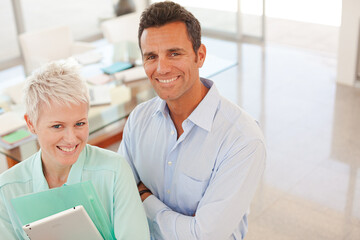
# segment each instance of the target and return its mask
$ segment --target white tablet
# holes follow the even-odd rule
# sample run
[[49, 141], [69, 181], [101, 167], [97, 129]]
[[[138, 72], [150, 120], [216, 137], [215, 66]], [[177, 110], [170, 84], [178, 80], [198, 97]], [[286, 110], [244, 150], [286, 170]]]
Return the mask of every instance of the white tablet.
[[87, 213], [83, 206], [80, 205], [39, 220], [25, 225], [24, 224], [23, 228], [26, 233], [31, 240], [47, 240], [51, 239], [56, 240], [77, 240], [81, 239], [94, 240], [104, 240]]

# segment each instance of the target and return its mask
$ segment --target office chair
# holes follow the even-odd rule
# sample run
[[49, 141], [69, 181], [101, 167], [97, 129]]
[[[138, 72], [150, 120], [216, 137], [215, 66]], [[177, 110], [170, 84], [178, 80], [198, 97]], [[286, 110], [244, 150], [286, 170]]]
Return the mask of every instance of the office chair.
[[105, 21], [101, 23], [101, 27], [103, 34], [105, 38], [109, 43], [114, 45], [114, 61], [128, 61], [137, 64], [141, 63], [141, 56], [140, 51], [138, 47], [138, 29], [140, 18], [139, 13], [135, 12], [116, 17]]
[[139, 13], [135, 12], [116, 17], [105, 21], [101, 23], [101, 28], [104, 36], [106, 40], [110, 43], [116, 43], [120, 42], [125, 41], [137, 42], [138, 27], [139, 25], [140, 17]]
[[60, 26], [53, 28], [30, 32], [22, 33], [24, 34], [19, 35], [19, 39], [20, 45], [24, 60], [25, 70], [26, 75], [30, 75], [33, 70], [34, 70], [43, 64], [50, 61], [62, 59], [91, 50], [95, 48], [90, 43], [80, 42], [74, 42], [70, 27], [66, 26]]

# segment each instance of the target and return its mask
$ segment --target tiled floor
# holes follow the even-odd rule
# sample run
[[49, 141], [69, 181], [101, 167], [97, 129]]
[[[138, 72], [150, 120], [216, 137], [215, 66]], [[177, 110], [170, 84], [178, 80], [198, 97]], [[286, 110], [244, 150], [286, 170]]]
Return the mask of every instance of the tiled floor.
[[[253, 115], [260, 122], [266, 138], [268, 150], [267, 167], [251, 207], [248, 233], [245, 240], [295, 240], [299, 239], [316, 240], [360, 240], [360, 89], [336, 84], [336, 61], [337, 29], [318, 26], [296, 24], [287, 22], [289, 24], [279, 23], [283, 31], [290, 31], [296, 25], [298, 31], [292, 30], [294, 34], [274, 33], [278, 28], [274, 25], [268, 29], [268, 40], [264, 46], [237, 43], [211, 39], [205, 39], [209, 53], [228, 60], [236, 60], [240, 64], [212, 77], [221, 93]], [[119, 144], [115, 144], [109, 148], [115, 151]]]

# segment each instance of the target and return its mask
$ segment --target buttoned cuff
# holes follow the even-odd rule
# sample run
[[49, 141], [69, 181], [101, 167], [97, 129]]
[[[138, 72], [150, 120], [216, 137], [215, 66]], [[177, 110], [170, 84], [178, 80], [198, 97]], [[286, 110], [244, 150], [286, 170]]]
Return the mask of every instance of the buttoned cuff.
[[170, 210], [168, 207], [155, 196], [153, 194], [151, 195], [145, 199], [143, 203], [148, 220], [149, 219], [152, 221], [154, 221], [158, 213], [165, 210]]

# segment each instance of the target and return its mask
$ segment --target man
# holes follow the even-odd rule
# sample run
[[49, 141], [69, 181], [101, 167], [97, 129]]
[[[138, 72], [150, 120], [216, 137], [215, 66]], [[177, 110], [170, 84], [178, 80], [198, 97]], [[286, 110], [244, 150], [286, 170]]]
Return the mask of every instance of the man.
[[125, 156], [132, 168], [147, 215], [153, 239], [204, 239], [208, 240], [243, 239], [247, 230], [247, 214], [251, 200], [264, 170], [265, 162], [265, 149], [263, 136], [256, 122], [239, 107], [220, 96], [212, 81], [199, 77], [199, 68], [203, 65], [206, 55], [206, 48], [201, 42], [201, 31], [199, 22], [193, 15], [178, 4], [166, 1], [153, 4], [142, 13], [139, 29], [139, 45], [142, 51], [144, 68], [147, 75], [159, 97], [139, 105], [131, 114], [125, 126], [123, 139], [118, 152]]

